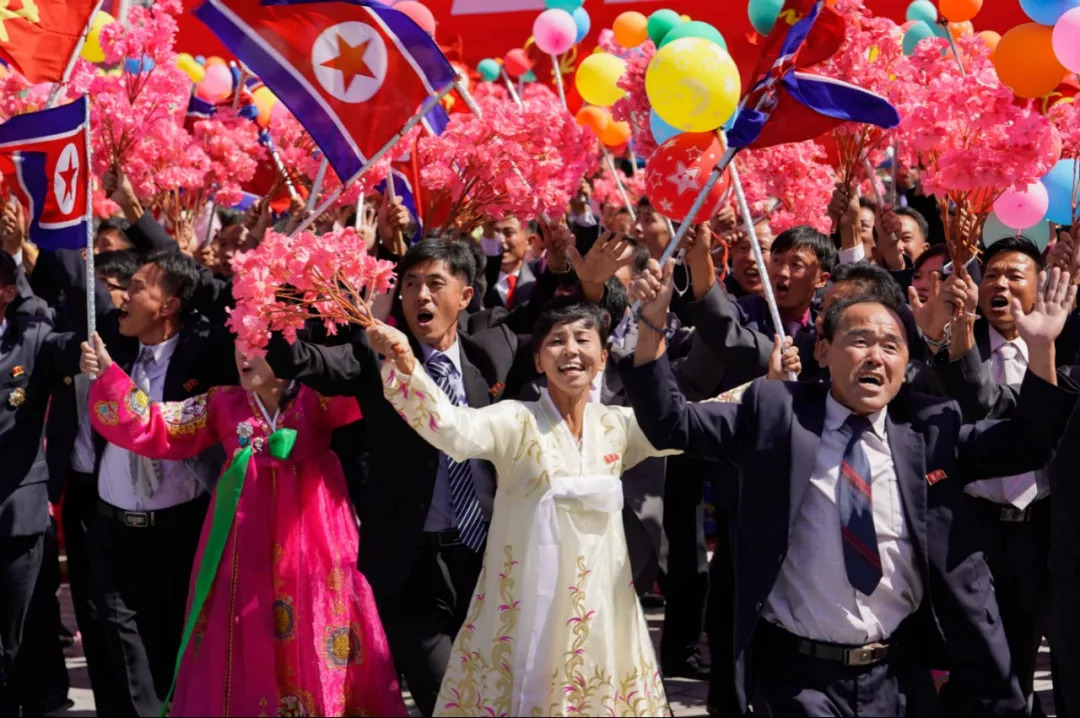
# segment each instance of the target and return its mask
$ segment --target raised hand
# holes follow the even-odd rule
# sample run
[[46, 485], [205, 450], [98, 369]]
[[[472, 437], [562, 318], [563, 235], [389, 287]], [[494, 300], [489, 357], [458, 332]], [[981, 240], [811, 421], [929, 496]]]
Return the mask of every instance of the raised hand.
[[108, 369], [113, 363], [112, 359], [98, 333], [95, 332], [91, 339], [93, 346], [86, 342], [81, 343], [82, 353], [80, 360], [80, 371], [85, 374], [93, 376], [99, 375]]
[[567, 225], [565, 219], [561, 218], [550, 222], [539, 221], [541, 241], [545, 251], [545, 255], [548, 267], [556, 273], [565, 273], [571, 268], [568, 253], [569, 248], [574, 246], [575, 242], [574, 234]]
[[367, 338], [373, 349], [385, 358], [395, 361], [399, 370], [408, 374], [412, 373], [416, 365], [415, 357], [407, 338], [401, 331], [378, 320], [374, 320], [366, 329]]
[[630, 292], [631, 298], [643, 302], [642, 317], [648, 322], [659, 328], [665, 327], [671, 298], [673, 293], [673, 275], [675, 263], [673, 259], [668, 260], [662, 271], [658, 262], [654, 259], [650, 259], [647, 267], [631, 285]]
[[1071, 278], [1058, 267], [1054, 267], [1048, 275], [1045, 270], [1040, 273], [1035, 302], [1030, 313], [1025, 314], [1019, 300], [1013, 296], [1011, 303], [1011, 311], [1019, 334], [1029, 346], [1036, 345], [1043, 348], [1051, 346], [1060, 334], [1075, 303], [1078, 288], [1072, 283]]
[[583, 258], [575, 246], [567, 247], [570, 260], [581, 284], [602, 285], [622, 267], [630, 264], [634, 257], [634, 245], [625, 235], [608, 232], [600, 237]]
[[27, 230], [24, 210], [18, 200], [12, 198], [7, 202], [3, 204], [3, 210], [0, 214], [0, 248], [13, 256], [20, 250], [26, 237]]
[[792, 337], [785, 337], [782, 341], [779, 335], [775, 335], [773, 351], [770, 356], [769, 369], [767, 379], [786, 380], [792, 375], [797, 376], [801, 373], [801, 360], [798, 349], [794, 345]]

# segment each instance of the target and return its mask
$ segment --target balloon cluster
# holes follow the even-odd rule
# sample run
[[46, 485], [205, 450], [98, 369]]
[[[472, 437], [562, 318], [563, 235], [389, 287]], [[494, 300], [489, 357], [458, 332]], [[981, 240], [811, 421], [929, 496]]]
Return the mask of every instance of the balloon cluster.
[[[902, 27], [904, 31], [902, 48], [905, 55], [912, 56], [920, 42], [926, 39], [937, 37], [954, 40], [974, 34], [974, 28], [971, 21], [982, 8], [983, 0], [940, 0], [940, 12], [931, 0], [915, 0], [908, 7], [906, 13], [906, 22]], [[991, 49], [995, 47], [1000, 37], [995, 31], [985, 31], [978, 34]]]

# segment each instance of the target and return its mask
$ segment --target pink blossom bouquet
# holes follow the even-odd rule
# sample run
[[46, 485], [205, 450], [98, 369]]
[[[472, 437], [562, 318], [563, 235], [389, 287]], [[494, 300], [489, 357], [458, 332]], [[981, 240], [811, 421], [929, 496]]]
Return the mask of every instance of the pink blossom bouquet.
[[271, 332], [281, 331], [289, 343], [295, 342], [297, 332], [311, 318], [321, 319], [330, 335], [336, 334], [338, 327], [350, 324], [369, 326], [373, 320], [370, 302], [375, 295], [389, 291], [394, 283], [394, 263], [371, 257], [363, 238], [351, 227], [317, 235], [311, 232], [302, 232], [292, 237], [270, 230], [256, 249], [236, 255], [233, 260], [235, 309], [230, 310], [228, 325], [236, 334], [239, 350], [254, 355], [264, 354]]
[[777, 201], [769, 216], [770, 227], [776, 234], [797, 225], [805, 224], [826, 233], [831, 231], [829, 218], [824, 211], [830, 201], [836, 182], [836, 175], [831, 167], [823, 162], [825, 154], [820, 145], [809, 139], [803, 142], [786, 144], [760, 149], [742, 151], [736, 158], [749, 205], [755, 216], [766, 210]]
[[1031, 103], [1017, 104], [1012, 91], [1001, 83], [992, 65], [986, 45], [977, 38], [961, 38], [957, 41], [966, 72], [961, 72], [954, 56], [942, 54], [945, 40], [923, 41], [912, 57], [907, 82], [926, 88], [922, 96], [911, 96], [901, 109], [900, 144], [903, 155], [916, 158], [924, 169], [921, 180], [925, 191], [938, 199], [952, 261], [960, 267], [976, 255], [983, 225], [999, 195], [1008, 188], [1022, 189], [1049, 172], [1062, 146], [1051, 122], [1034, 109]]

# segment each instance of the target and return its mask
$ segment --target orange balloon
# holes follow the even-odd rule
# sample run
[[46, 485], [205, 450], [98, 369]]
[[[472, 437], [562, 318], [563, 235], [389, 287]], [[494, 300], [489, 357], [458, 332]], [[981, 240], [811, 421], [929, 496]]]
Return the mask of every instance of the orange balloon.
[[204, 67], [207, 68], [217, 64], [227, 65], [224, 59], [218, 56], [208, 56], [204, 64]]
[[963, 22], [968, 21], [975, 17], [981, 9], [983, 4], [983, 0], [940, 0], [939, 7], [941, 14], [951, 22]]
[[969, 21], [965, 21], [961, 22], [950, 22], [948, 26], [951, 34], [957, 39], [974, 34], [973, 24]]
[[977, 37], [982, 40], [991, 51], [992, 52], [996, 49], [1001, 39], [1001, 35], [995, 31], [989, 30], [984, 30], [977, 33]]
[[627, 143], [631, 137], [631, 128], [628, 122], [610, 122], [603, 132], [598, 135], [601, 142], [608, 147], [617, 147]]
[[620, 14], [616, 19], [613, 25], [613, 30], [616, 41], [624, 48], [634, 48], [644, 43], [648, 39], [648, 19], [644, 14], [634, 11], [628, 11]]
[[1001, 39], [995, 50], [992, 58], [999, 77], [1003, 83], [1011, 88], [1017, 96], [1024, 98], [1041, 97], [1055, 90], [1066, 74], [1066, 68], [1057, 60], [1052, 44], [1053, 28], [1035, 23], [1026, 23], [1012, 28]]
[[606, 108], [590, 106], [585, 106], [580, 109], [576, 116], [576, 121], [579, 125], [591, 127], [598, 137], [604, 132], [612, 122], [612, 117], [610, 111]]

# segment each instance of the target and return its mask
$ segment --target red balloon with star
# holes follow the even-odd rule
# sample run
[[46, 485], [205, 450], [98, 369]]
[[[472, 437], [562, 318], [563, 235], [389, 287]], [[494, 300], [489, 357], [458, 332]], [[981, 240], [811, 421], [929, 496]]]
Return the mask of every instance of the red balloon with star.
[[[724, 153], [724, 146], [715, 132], [702, 133], [685, 133], [674, 136], [658, 147], [648, 160], [646, 168], [646, 193], [654, 208], [675, 222], [683, 222], [699, 193]], [[721, 209], [731, 186], [730, 171], [725, 171], [718, 182], [714, 185], [701, 209], [692, 221], [696, 223], [707, 222]]]

